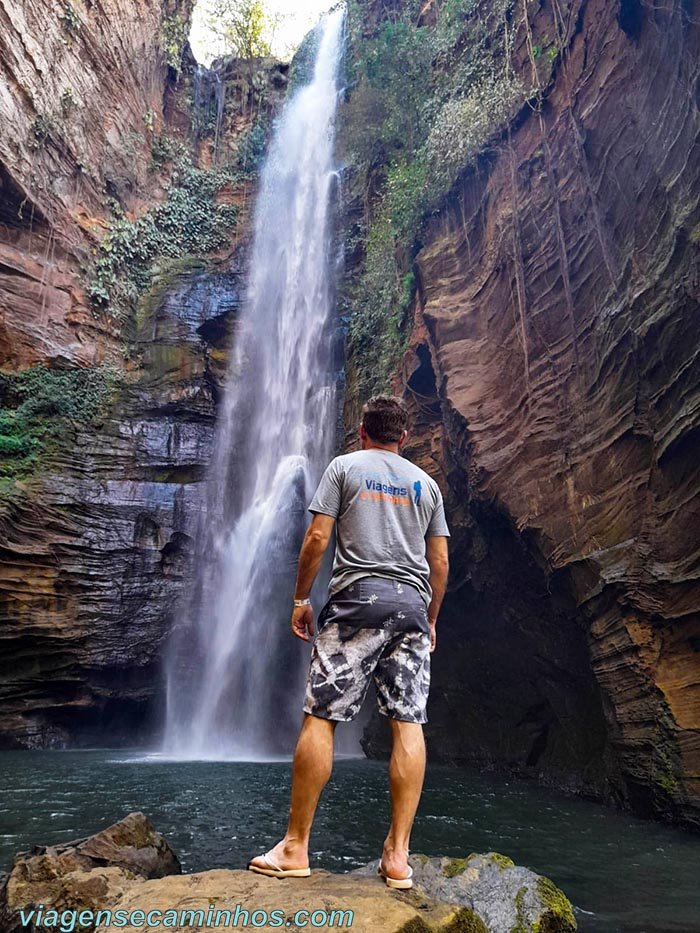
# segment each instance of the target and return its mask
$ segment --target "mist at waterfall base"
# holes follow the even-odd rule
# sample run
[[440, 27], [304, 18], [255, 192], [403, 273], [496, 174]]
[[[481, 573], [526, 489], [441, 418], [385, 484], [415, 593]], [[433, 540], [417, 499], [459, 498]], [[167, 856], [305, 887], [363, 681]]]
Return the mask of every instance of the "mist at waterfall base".
[[[183, 759], [262, 759], [290, 753], [299, 726], [309, 647], [291, 636], [289, 623], [298, 552], [308, 518], [307, 505], [335, 447], [337, 363], [334, 310], [337, 269], [333, 216], [338, 177], [333, 154], [344, 15], [340, 10], [327, 16], [321, 25], [313, 78], [289, 98], [275, 127], [262, 173], [256, 207], [247, 299], [235, 325], [228, 382], [219, 419], [207, 484], [207, 500], [198, 540], [197, 579], [175, 625], [166, 658], [167, 710], [162, 754]], [[327, 579], [320, 578], [313, 594], [317, 609], [324, 597]]]

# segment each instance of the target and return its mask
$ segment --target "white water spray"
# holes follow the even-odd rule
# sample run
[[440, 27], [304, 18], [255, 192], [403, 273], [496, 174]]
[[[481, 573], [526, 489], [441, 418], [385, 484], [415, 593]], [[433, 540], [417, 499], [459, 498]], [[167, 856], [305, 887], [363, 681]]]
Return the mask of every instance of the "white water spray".
[[174, 632], [167, 663], [167, 716], [163, 753], [184, 758], [257, 758], [288, 752], [300, 720], [301, 686], [308, 664], [308, 649], [291, 637], [288, 626], [298, 550], [307, 518], [306, 508], [321, 473], [333, 453], [336, 416], [333, 317], [335, 266], [333, 251], [332, 204], [337, 179], [334, 144], [343, 25], [342, 10], [330, 14], [321, 27], [312, 82], [296, 91], [283, 109], [263, 171], [257, 204], [248, 296], [235, 329], [229, 378], [210, 468], [206, 522], [201, 549], [198, 582], [184, 616]]

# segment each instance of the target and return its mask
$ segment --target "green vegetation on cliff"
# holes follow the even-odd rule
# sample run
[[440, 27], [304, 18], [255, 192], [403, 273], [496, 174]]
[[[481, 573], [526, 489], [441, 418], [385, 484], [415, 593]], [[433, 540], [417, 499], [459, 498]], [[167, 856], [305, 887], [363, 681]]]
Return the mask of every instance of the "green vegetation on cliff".
[[[222, 190], [238, 181], [236, 168], [202, 169], [193, 166], [188, 155], [179, 152], [171, 186], [164, 202], [153, 207], [134, 220], [120, 218], [115, 220], [99, 246], [93, 277], [88, 290], [96, 306], [109, 306], [111, 313], [123, 320], [132, 314], [139, 296], [150, 286], [154, 265], [159, 260], [211, 253], [227, 244], [238, 214], [237, 206], [220, 202]], [[161, 139], [157, 139], [152, 156], [156, 165], [173, 155]]]
[[408, 0], [377, 24], [371, 24], [367, 2], [349, 0], [348, 96], [342, 113], [341, 140], [351, 171], [351, 197], [363, 205], [362, 218], [350, 232], [349, 254], [363, 254], [359, 268], [354, 270], [346, 295], [350, 356], [361, 357], [359, 391], [364, 394], [388, 388], [389, 377], [398, 360], [410, 329], [410, 316], [415, 290], [413, 266], [425, 220], [442, 206], [454, 183], [505, 126], [526, 99], [526, 91], [511, 67], [516, 0], [496, 0], [488, 4], [474, 0], [447, 0], [421, 15], [424, 3]]
[[106, 366], [65, 369], [50, 369], [44, 366], [35, 366], [16, 373], [0, 372], [0, 479], [24, 478], [32, 474], [42, 462], [42, 458], [51, 453], [75, 424], [92, 422], [104, 412], [123, 379], [121, 370]]

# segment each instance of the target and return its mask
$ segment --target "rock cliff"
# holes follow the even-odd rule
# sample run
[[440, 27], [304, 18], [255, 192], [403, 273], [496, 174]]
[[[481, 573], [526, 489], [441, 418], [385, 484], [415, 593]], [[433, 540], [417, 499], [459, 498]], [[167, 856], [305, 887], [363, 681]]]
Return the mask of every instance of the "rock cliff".
[[[539, 89], [459, 176], [437, 209], [421, 221], [411, 271], [416, 280], [408, 342], [392, 384], [410, 406], [413, 434], [406, 452], [439, 480], [448, 501], [453, 530], [451, 581], [439, 629], [443, 651], [435, 654], [430, 739], [434, 754], [501, 767], [616, 799], [642, 812], [697, 825], [700, 818], [700, 591], [697, 578], [700, 406], [698, 323], [700, 319], [700, 9], [696, 3], [536, 2], [513, 5], [511, 63], [523, 82]], [[380, 754], [384, 740], [375, 722], [366, 737], [367, 748]], [[349, 428], [358, 416], [352, 390], [345, 406]], [[362, 371], [362, 355], [355, 355], [349, 372]], [[439, 4], [426, 4], [422, 15], [433, 16]]]
[[101, 4], [5, 4], [0, 11], [0, 116], [14, 130], [0, 139], [0, 390], [3, 406], [0, 431], [0, 744], [32, 747], [91, 742], [132, 743], [149, 735], [155, 721], [162, 647], [186, 572], [198, 516], [200, 482], [210, 455], [216, 402], [222, 389], [228, 345], [241, 294], [248, 221], [257, 164], [271, 115], [286, 90], [287, 67], [271, 60], [242, 63], [223, 59], [208, 73], [197, 68], [185, 43], [191, 3], [114, 1]]
[[188, 20], [193, 0], [144, 0], [136, 5], [122, 0], [108, 0], [98, 6], [83, 1], [58, 3], [43, 0], [30, 4], [9, 0], [0, 8], [0, 119], [5, 129], [0, 140], [0, 191], [2, 235], [0, 242], [0, 358], [5, 366], [17, 368], [48, 359], [95, 364], [118, 352], [118, 333], [108, 316], [95, 317], [86, 293], [83, 271], [109, 220], [108, 198], [120, 201], [126, 211], [137, 211], [149, 196], [150, 135], [162, 125], [164, 96], [169, 78], [164, 38], [166, 26]]
[[[414, 226], [410, 249], [392, 244], [375, 285], [394, 289], [384, 311], [400, 331], [391, 347], [394, 389], [406, 396], [413, 430], [407, 453], [439, 480], [452, 524], [452, 578], [441, 621], [428, 733], [432, 756], [508, 770], [622, 803], [638, 811], [697, 826], [700, 794], [700, 639], [697, 512], [699, 473], [698, 303], [700, 224], [700, 10], [693, 0], [654, 6], [634, 0], [500, 2], [510, 73], [498, 131], [467, 152], [456, 176], [423, 215], [399, 203], [399, 222]], [[190, 1], [6, 2], [0, 5], [0, 118], [14, 130], [0, 139], [0, 455], [0, 741], [8, 746], [134, 741], [147, 735], [157, 712], [159, 654], [188, 566], [227, 349], [242, 286], [248, 210], [267, 119], [286, 88], [286, 68], [258, 62], [255, 81], [235, 63], [222, 63], [215, 77], [197, 71], [184, 42]], [[465, 7], [450, 40], [460, 53], [471, 40], [485, 57], [493, 44], [487, 5], [425, 3], [416, 21], [430, 25]], [[371, 151], [370, 185], [350, 203], [346, 257], [350, 282], [364, 261], [356, 236], [382, 184], [382, 142]], [[362, 379], [375, 361], [354, 348], [348, 360], [347, 428], [355, 430]], [[369, 2], [362, 27], [369, 35], [404, 5]], [[368, 752], [381, 754], [386, 740], [375, 720], [364, 737]], [[362, 145], [373, 140], [368, 110], [354, 110]], [[442, 48], [430, 67], [451, 77]], [[407, 36], [396, 28], [386, 34], [397, 49]]]

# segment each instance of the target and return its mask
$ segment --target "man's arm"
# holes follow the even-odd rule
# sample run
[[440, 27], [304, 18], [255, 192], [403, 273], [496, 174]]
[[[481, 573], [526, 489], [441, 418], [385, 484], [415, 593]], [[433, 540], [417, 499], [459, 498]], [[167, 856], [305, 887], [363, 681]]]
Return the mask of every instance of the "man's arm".
[[[294, 599], [308, 598], [332, 533], [336, 518], [325, 514], [316, 513], [307, 529], [299, 557], [296, 585]], [[291, 621], [291, 627], [295, 636], [307, 641], [313, 633], [313, 608], [309, 605], [294, 608]]]
[[426, 556], [430, 570], [429, 582], [432, 592], [432, 599], [428, 609], [428, 618], [430, 627], [431, 645], [431, 652], [436, 648], [436, 622], [445, 591], [447, 582], [449, 568], [448, 549], [448, 537], [432, 535], [426, 538]]

